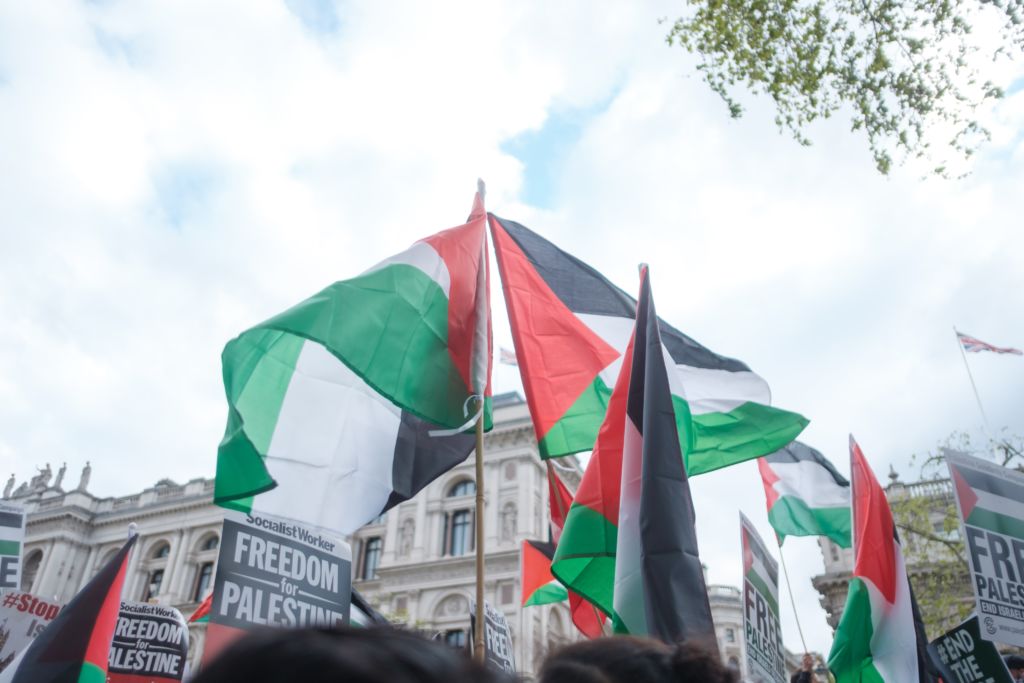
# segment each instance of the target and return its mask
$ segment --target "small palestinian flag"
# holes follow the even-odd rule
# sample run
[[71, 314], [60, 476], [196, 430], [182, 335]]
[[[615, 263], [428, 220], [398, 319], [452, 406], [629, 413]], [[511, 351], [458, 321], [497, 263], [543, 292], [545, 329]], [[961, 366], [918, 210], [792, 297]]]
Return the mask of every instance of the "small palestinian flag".
[[783, 449], [759, 459], [758, 464], [766, 494], [769, 522], [775, 530], [781, 543], [785, 536], [826, 536], [843, 548], [851, 548], [851, 511], [849, 483], [820, 452], [795, 440]]
[[188, 623], [209, 623], [209, 616], [212, 605], [213, 593], [211, 592], [200, 604], [189, 618]]
[[553, 543], [526, 540], [522, 544], [521, 566], [522, 606], [540, 605], [565, 601], [569, 597], [566, 588], [556, 581], [551, 573], [550, 566], [555, 547]]
[[989, 462], [962, 453], [946, 450], [945, 453], [961, 514], [961, 518], [965, 524], [1008, 536], [1024, 541], [1024, 476]]
[[928, 642], [917, 610], [890, 508], [884, 492], [858, 446], [850, 436], [853, 522], [853, 537], [856, 559], [844, 610], [836, 630], [828, 664], [838, 683], [932, 683], [935, 669], [927, 652]]
[[74, 597], [3, 673], [0, 682], [21, 683], [104, 683], [107, 678], [108, 657], [117, 621], [129, 553], [138, 538], [134, 535], [78, 594]]
[[[556, 457], [592, 449], [620, 370], [636, 313], [636, 301], [592, 268], [518, 223], [490, 215], [490, 222], [518, 363], [542, 458]], [[770, 407], [770, 391], [766, 382], [740, 361], [717, 354], [660, 320], [660, 335], [669, 365], [671, 397], [688, 474], [692, 476], [773, 452], [793, 440], [808, 423], [801, 415]]]
[[483, 398], [482, 419], [490, 425], [491, 338], [486, 247], [486, 221], [482, 199], [478, 193], [468, 223], [428, 237], [355, 278], [335, 283], [316, 295], [229, 341], [222, 354], [223, 376], [229, 409], [226, 433], [218, 451], [215, 503], [247, 513], [257, 512], [299, 521], [347, 534], [415, 494], [436, 477], [463, 461], [475, 445], [474, 435], [467, 432]]

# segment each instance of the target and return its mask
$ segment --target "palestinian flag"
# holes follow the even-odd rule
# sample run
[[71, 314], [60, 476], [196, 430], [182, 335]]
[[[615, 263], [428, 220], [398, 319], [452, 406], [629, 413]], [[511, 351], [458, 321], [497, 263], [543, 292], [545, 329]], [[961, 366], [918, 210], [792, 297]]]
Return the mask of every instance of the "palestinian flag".
[[769, 521], [776, 532], [781, 543], [785, 536], [826, 536], [843, 548], [851, 547], [851, 509], [849, 483], [820, 452], [795, 440], [783, 449], [759, 459], [758, 464], [766, 494]]
[[568, 598], [567, 589], [555, 580], [550, 571], [551, 561], [554, 552], [555, 544], [528, 540], [523, 542], [521, 558], [521, 568], [522, 606], [540, 605], [561, 602]]
[[24, 538], [25, 512], [22, 507], [0, 501], [0, 590], [18, 590], [21, 582], [21, 558]]
[[947, 450], [946, 456], [963, 522], [968, 525], [1024, 541], [1024, 485], [1021, 481], [1024, 477], [1017, 473], [989, 462], [960, 453]]
[[335, 283], [304, 302], [247, 331], [227, 344], [222, 355], [224, 383], [229, 406], [228, 429], [218, 451], [215, 502], [226, 507], [298, 520], [343, 533], [350, 532], [402, 501], [409, 499], [436, 477], [464, 460], [475, 444], [473, 433], [459, 433], [471, 427], [480, 396], [486, 397], [482, 416], [489, 427], [491, 345], [485, 216], [479, 194], [468, 223], [426, 238], [353, 279]]
[[74, 597], [3, 673], [0, 679], [3, 683], [104, 683], [107, 678], [108, 657], [117, 621], [129, 553], [138, 537], [134, 535], [78, 594]]
[[932, 664], [927, 653], [927, 642], [913, 596], [891, 511], [884, 493], [852, 435], [850, 439], [855, 564], [845, 607], [836, 632], [828, 663], [838, 683], [904, 683], [934, 681]]
[[652, 636], [667, 642], [698, 640], [713, 648], [717, 646], [696, 538], [692, 501], [679, 443], [667, 367], [646, 269], [641, 273], [641, 291], [633, 337], [626, 347], [626, 364], [617, 381], [598, 443], [566, 522], [552, 568], [555, 576], [611, 615], [615, 632]]
[[[556, 547], [562, 535], [566, 519], [571, 508], [573, 496], [562, 480], [555, 472], [553, 463], [549, 461], [547, 467], [550, 503], [550, 519], [551, 535]], [[568, 590], [568, 598], [573, 623], [580, 632], [592, 639], [604, 636], [605, 615], [578, 593]]]
[[[519, 224], [490, 215], [490, 223], [520, 371], [542, 458], [556, 457], [592, 449], [618, 375], [635, 316], [636, 302], [595, 270]], [[769, 385], [740, 361], [718, 355], [660, 320], [660, 336], [669, 358], [671, 396], [688, 473], [692, 476], [772, 452], [793, 440], [808, 423], [801, 415], [770, 407]]]
[[187, 623], [208, 623], [210, 611], [212, 606], [213, 595], [212, 591], [199, 605], [190, 617]]

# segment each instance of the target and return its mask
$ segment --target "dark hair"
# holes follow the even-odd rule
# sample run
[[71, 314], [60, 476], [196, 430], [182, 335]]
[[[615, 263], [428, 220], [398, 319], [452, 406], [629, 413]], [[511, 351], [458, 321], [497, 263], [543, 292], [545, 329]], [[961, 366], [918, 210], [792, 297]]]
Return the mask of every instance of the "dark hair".
[[1024, 668], [1024, 657], [1017, 655], [1010, 654], [1004, 657], [1005, 665], [1010, 669], [1019, 669]]
[[432, 641], [412, 632], [389, 628], [342, 628], [270, 629], [256, 631], [241, 638], [217, 657], [193, 679], [193, 683], [204, 683], [300, 681], [310, 683], [489, 683], [499, 680], [471, 661], [465, 653], [440, 642]]
[[626, 636], [619, 636], [575, 643], [558, 650], [545, 661], [539, 674], [538, 683], [674, 683], [679, 682], [722, 683], [736, 683], [736, 674], [721, 663], [715, 651], [693, 643], [683, 643], [673, 646], [651, 639]]

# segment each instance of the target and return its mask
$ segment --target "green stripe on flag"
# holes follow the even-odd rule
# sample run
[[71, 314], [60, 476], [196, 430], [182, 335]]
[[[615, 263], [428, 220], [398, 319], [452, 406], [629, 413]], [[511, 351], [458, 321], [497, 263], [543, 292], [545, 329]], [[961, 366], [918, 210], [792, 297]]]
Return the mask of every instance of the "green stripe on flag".
[[524, 605], [525, 606], [541, 605], [545, 604], [562, 602], [568, 599], [568, 593], [565, 587], [555, 582], [549, 582], [532, 593], [530, 597]]
[[19, 541], [4, 540], [0, 540], [0, 555], [19, 555], [21, 545]]
[[833, 644], [828, 659], [828, 664], [836, 678], [836, 683], [902, 683], [895, 681], [886, 682], [874, 665], [871, 644], [874, 633], [869, 590], [860, 577], [853, 577], [850, 582], [847, 600], [839, 625], [835, 632]]
[[770, 524], [779, 535], [808, 536], [825, 535], [845, 549], [852, 547], [851, 534], [852, 521], [850, 507], [820, 508], [809, 508], [803, 499], [787, 495], [778, 499], [769, 511], [768, 515]]
[[552, 574], [569, 589], [577, 593], [609, 615], [613, 615], [614, 584], [617, 538], [617, 528], [605, 517], [593, 509], [574, 503], [571, 508], [551, 566]]
[[980, 527], [990, 531], [1011, 536], [1019, 539], [1024, 540], [1024, 521], [1019, 519], [981, 508], [975, 506], [965, 523]]
[[107, 672], [92, 662], [84, 661], [76, 683], [106, 683], [107, 677]]
[[558, 457], [593, 449], [612, 392], [598, 375], [566, 412], [547, 432], [538, 443], [540, 454], [543, 459]]
[[[729, 412], [692, 415], [692, 433], [689, 443], [690, 447], [685, 453], [687, 472], [689, 476], [694, 476], [775, 452], [795, 439], [810, 421], [798, 414], [752, 402], [746, 402]], [[673, 403], [677, 408], [677, 423], [680, 419], [678, 404], [685, 401], [673, 395]], [[680, 424], [680, 435], [685, 435]]]

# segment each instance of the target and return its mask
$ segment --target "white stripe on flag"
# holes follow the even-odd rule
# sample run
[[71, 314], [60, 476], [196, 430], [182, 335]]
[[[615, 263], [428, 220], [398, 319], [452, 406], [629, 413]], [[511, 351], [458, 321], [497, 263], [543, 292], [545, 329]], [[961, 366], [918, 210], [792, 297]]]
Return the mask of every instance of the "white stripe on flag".
[[647, 628], [641, 560], [641, 539], [639, 521], [642, 469], [642, 436], [627, 414], [625, 418], [621, 483], [613, 601], [613, 609], [630, 634], [643, 635], [647, 633]]
[[429, 244], [425, 242], [416, 242], [410, 248], [403, 252], [390, 257], [380, 262], [363, 273], [363, 276], [391, 265], [401, 264], [413, 266], [421, 270], [441, 287], [446, 297], [450, 295], [451, 278], [446, 264], [435, 249]]
[[270, 444], [266, 464], [278, 487], [255, 498], [253, 511], [299, 520], [341, 533], [350, 533], [380, 513], [392, 492], [393, 455], [401, 417], [400, 410], [377, 393], [319, 344], [305, 341], [285, 396]]
[[1024, 520], [1024, 501], [1017, 501], [994, 494], [990, 492], [978, 489], [972, 489], [978, 499], [976, 507], [1018, 519]]
[[830, 508], [851, 507], [850, 487], [843, 487], [838, 485], [827, 470], [816, 463], [808, 461], [801, 461], [796, 463], [767, 463], [770, 468], [780, 479], [772, 485], [780, 496], [793, 496], [801, 499], [811, 508]]
[[899, 544], [892, 540], [895, 547], [895, 562], [896, 590], [894, 603], [889, 604], [870, 580], [862, 579], [867, 587], [871, 603], [871, 616], [874, 628], [870, 646], [874, 665], [886, 683], [912, 683], [919, 680], [916, 637], [906, 569]]

